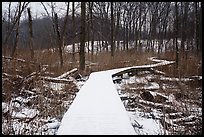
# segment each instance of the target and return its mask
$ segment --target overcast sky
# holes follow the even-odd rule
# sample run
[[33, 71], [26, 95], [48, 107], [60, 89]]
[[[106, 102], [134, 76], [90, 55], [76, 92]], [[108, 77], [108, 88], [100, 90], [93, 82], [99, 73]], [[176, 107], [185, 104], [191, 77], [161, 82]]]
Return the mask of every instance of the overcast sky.
[[[36, 17], [37, 16], [39, 18], [43, 16], [43, 15], [47, 15], [44, 8], [41, 3], [42, 2], [30, 2], [28, 6], [29, 7], [31, 8], [32, 15]], [[66, 5], [65, 2], [53, 2], [56, 3], [56, 7], [55, 9], [59, 16], [63, 16], [61, 15], [65, 14], [66, 9]], [[2, 16], [4, 13], [8, 8], [9, 2], [2, 2]], [[43, 2], [46, 7], [48, 10], [48, 12], [51, 12], [51, 8], [47, 5], [51, 3], [52, 2]], [[17, 5], [17, 2], [12, 2], [11, 6], [13, 10], [14, 9], [15, 9]], [[22, 16], [22, 20], [24, 18], [26, 14], [23, 14]], [[71, 4], [71, 2], [69, 6], [70, 8], [72, 7]]]

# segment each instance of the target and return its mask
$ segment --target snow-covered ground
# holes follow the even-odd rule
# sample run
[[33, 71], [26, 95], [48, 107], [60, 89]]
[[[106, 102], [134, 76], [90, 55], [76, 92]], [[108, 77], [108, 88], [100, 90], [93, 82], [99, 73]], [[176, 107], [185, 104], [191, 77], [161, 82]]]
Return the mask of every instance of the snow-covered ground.
[[[172, 134], [200, 134], [201, 130], [202, 112], [202, 104], [201, 106], [202, 98], [202, 89], [199, 88], [193, 89], [184, 82], [192, 82], [194, 77], [190, 78], [174, 78], [165, 76], [164, 72], [155, 74], [149, 71], [142, 71], [136, 75], [132, 76], [127, 75], [123, 78], [117, 77], [112, 78], [115, 80], [120, 79], [117, 81], [115, 81], [115, 85], [122, 100], [128, 112], [131, 119], [132, 124], [137, 134], [145, 135]], [[197, 79], [201, 80], [203, 76], [197, 76]], [[183, 82], [182, 87], [178, 84]], [[198, 98], [195, 100], [188, 98]], [[184, 93], [181, 92], [185, 89]], [[195, 126], [199, 124], [200, 126]]]
[[[69, 73], [67, 72], [51, 80], [57, 80], [72, 81], [80, 91], [76, 93], [77, 96], [69, 94], [70, 87], [66, 88], [67, 84], [63, 83], [47, 82], [38, 83], [39, 85], [31, 90], [22, 89], [21, 94], [15, 96], [8, 102], [2, 102], [2, 111], [3, 115], [2, 122], [2, 134], [9, 134], [49, 135], [62, 134], [131, 134], [146, 135], [169, 134], [178, 134], [182, 132], [185, 134], [185, 128], [195, 128], [196, 122], [202, 121], [202, 108], [200, 105], [202, 101], [202, 87], [198, 87], [195, 89], [186, 89], [191, 97], [192, 96], [191, 91], [195, 92], [197, 97], [197, 101], [188, 99], [184, 100], [178, 100], [179, 95], [175, 94], [181, 89], [173, 83], [183, 82], [183, 83], [197, 79], [202, 81], [202, 76], [193, 76], [189, 78], [174, 78], [165, 76], [164, 72], [156, 70], [157, 75], [149, 71], [144, 71], [138, 72], [136, 76], [130, 76], [124, 73], [123, 78], [119, 77], [110, 77], [114, 74], [128, 69], [137, 68], [146, 68], [150, 67], [155, 68], [158, 64], [160, 65], [173, 62], [157, 60], [154, 58], [150, 58], [157, 64], [115, 69], [106, 71], [92, 73], [89, 77], [88, 81], [84, 81], [76, 80], [71, 77], [66, 77]], [[114, 79], [119, 79], [120, 83], [113, 84]], [[8, 76], [5, 74], [2, 79], [6, 82]], [[37, 101], [40, 101], [42, 106], [35, 106]], [[59, 110], [52, 107], [57, 107], [64, 108]], [[164, 128], [165, 125], [170, 125], [168, 129]], [[51, 102], [56, 104], [54, 106], [50, 106]], [[43, 111], [45, 111], [46, 115], [42, 117]], [[164, 111], [170, 111], [166, 116]], [[169, 129], [174, 128], [174, 133]], [[71, 124], [66, 122], [71, 120]], [[149, 96], [151, 99], [145, 96]], [[161, 100], [155, 100], [159, 98]], [[122, 130], [117, 130], [122, 128]]]
[[[154, 67], [160, 65], [170, 64], [173, 62], [164, 61], [160, 61], [159, 63], [151, 65], [138, 66], [111, 70], [91, 73], [88, 80], [82, 88], [81, 88], [69, 109], [65, 114], [63, 118], [57, 134], [61, 135], [78, 134], [100, 134], [104, 135], [109, 134], [115, 134], [119, 135], [124, 134], [163, 134], [157, 131], [163, 130], [159, 124], [159, 122], [148, 120], [145, 122], [142, 117], [138, 118], [139, 122], [145, 124], [141, 128], [143, 130], [134, 131], [129, 118], [128, 118], [126, 110], [119, 97], [115, 87], [112, 79], [112, 75], [121, 71], [133, 68], [143, 68]], [[152, 89], [156, 84], [152, 82], [152, 86], [145, 88], [147, 89]], [[152, 123], [153, 128], [150, 128], [147, 124]], [[150, 131], [150, 133], [147, 132]]]
[[[94, 41], [93, 47], [94, 49], [93, 48], [94, 54], [95, 54], [101, 50], [101, 51], [105, 51], [106, 50], [105, 45], [105, 41], [104, 40], [102, 45], [102, 41]], [[172, 44], [173, 46], [173, 39], [169, 40], [165, 40], [164, 39], [163, 44], [167, 46], [162, 46], [160, 50], [162, 50], [159, 52], [164, 52], [168, 50], [169, 46], [170, 48]], [[145, 51], [151, 46], [148, 46], [148, 40], [141, 40], [140, 42], [142, 45], [143, 46], [138, 46], [139, 49], [143, 51]], [[159, 42], [156, 38], [155, 40], [150, 43], [152, 43], [152, 47], [154, 50], [154, 52], [158, 52], [159, 46]], [[85, 42], [85, 51], [86, 53], [91, 52], [92, 49], [91, 45], [91, 41], [87, 42], [89, 41]], [[71, 43], [70, 45], [66, 45], [64, 49], [65, 52], [68, 53], [72, 53], [72, 50], [73, 46]], [[129, 44], [129, 49], [133, 49], [135, 48], [135, 44], [136, 42], [134, 41], [130, 41]], [[75, 52], [79, 52], [80, 43], [75, 43]], [[120, 47], [119, 49], [120, 51], [122, 46], [123, 48], [123, 43], [125, 42], [121, 41], [119, 43], [119, 47]], [[111, 49], [111, 45], [108, 43], [107, 47], [110, 52]], [[181, 41], [182, 40], [178, 39], [178, 46], [180, 46]], [[88, 45], [89, 42], [89, 47]], [[139, 43], [139, 41], [137, 42]], [[103, 44], [104, 46], [102, 46]], [[116, 42], [117, 44], [117, 41]], [[185, 45], [186, 47], [186, 44]], [[168, 49], [165, 49], [166, 48]]]

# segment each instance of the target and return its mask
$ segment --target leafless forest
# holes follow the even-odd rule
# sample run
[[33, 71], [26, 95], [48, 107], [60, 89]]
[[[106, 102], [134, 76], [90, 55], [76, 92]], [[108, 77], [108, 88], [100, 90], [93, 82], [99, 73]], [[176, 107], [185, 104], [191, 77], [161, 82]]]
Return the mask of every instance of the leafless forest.
[[[150, 112], [152, 109], [161, 110], [162, 114], [168, 115], [168, 121], [165, 116], [159, 116], [162, 126], [171, 134], [202, 134], [202, 22], [202, 11], [201, 2], [65, 2], [63, 7], [57, 6], [57, 2], [38, 2], [44, 12], [39, 15], [35, 13], [33, 8], [30, 5], [34, 2], [3, 2], [5, 8], [2, 7], [2, 134], [55, 134], [57, 129], [45, 127], [46, 123], [52, 123], [52, 119], [60, 121], [64, 114], [71, 104], [80, 88], [86, 80], [91, 72], [106, 70], [131, 66], [150, 64], [153, 63], [147, 58], [156, 57], [160, 59], [175, 61], [171, 66], [160, 67], [155, 71], [143, 71], [135, 73], [128, 78], [138, 77], [149, 82], [157, 82], [160, 88], [151, 91], [144, 89], [145, 84], [135, 80], [134, 83], [128, 82], [123, 83], [125, 79], [118, 83], [114, 81], [119, 86], [118, 91], [121, 95], [121, 99], [128, 111], [133, 111], [137, 108], [146, 113]], [[174, 109], [168, 107], [173, 105], [166, 102], [168, 96], [175, 96]], [[153, 97], [152, 91], [156, 93], [158, 98]], [[148, 79], [146, 75], [153, 75], [153, 77]], [[166, 94], [165, 96], [158, 93]]]

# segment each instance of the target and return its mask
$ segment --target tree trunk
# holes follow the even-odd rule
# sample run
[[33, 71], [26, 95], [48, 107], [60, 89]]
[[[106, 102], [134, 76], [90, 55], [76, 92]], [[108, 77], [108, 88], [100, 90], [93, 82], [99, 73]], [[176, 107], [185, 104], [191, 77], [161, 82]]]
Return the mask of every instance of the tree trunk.
[[[87, 40], [87, 44], [88, 56], [90, 52], [90, 47], [89, 49], [90, 43], [89, 44], [90, 38], [90, 12], [88, 12], [87, 17], [87, 28], [86, 26], [87, 32], [87, 37], [86, 42]], [[88, 2], [88, 7], [90, 7], [90, 2]]]
[[31, 55], [31, 60], [34, 60], [34, 55], [33, 42], [33, 36], [32, 23], [32, 18], [30, 10], [30, 8], [27, 8], [28, 15], [29, 19], [28, 17], [29, 23], [29, 35], [30, 33], [29, 39], [29, 43]]
[[143, 52], [142, 51], [142, 49], [141, 45], [142, 47], [141, 42], [141, 33], [142, 23], [142, 19], [141, 14], [142, 16], [142, 10], [141, 12], [142, 8], [141, 10], [142, 6], [141, 8], [141, 3], [140, 1], [139, 8], [139, 30], [138, 37], [139, 49], [139, 53]]
[[72, 49], [72, 60], [74, 63], [75, 59], [75, 36], [76, 38], [75, 33], [76, 33], [75, 30], [75, 14], [74, 16], [75, 12], [75, 4], [76, 3], [72, 2], [72, 23], [73, 29], [72, 27], [73, 30], [72, 35], [73, 33], [72, 38], [73, 42]]
[[19, 30], [20, 18], [19, 19], [17, 22], [17, 24], [16, 33], [14, 46], [12, 51], [11, 56], [13, 58], [18, 44], [19, 36]]
[[179, 60], [178, 57], [179, 53], [177, 40], [178, 36], [178, 9], [177, 2], [175, 2], [175, 12], [176, 16], [175, 19], [176, 17], [175, 22], [175, 32], [174, 30], [175, 34], [175, 40], [176, 54], [176, 66], [178, 69], [178, 64]]
[[[120, 38], [119, 38], [119, 33], [118, 32], [119, 32], [119, 22], [120, 22], [120, 7], [117, 9], [117, 13], [116, 13], [117, 14], [117, 21], [116, 21], [117, 22], [117, 25], [116, 25], [116, 30], [115, 30], [115, 39], [117, 41], [117, 50], [119, 50]], [[119, 5], [120, 6], [120, 5]]]
[[202, 6], [200, 9], [199, 22], [199, 40], [200, 48], [200, 52], [201, 54], [200, 54], [202, 58], [202, 24], [203, 24], [202, 21], [202, 8], [201, 10]]
[[111, 2], [111, 55], [113, 58], [114, 54], [115, 46], [113, 40], [114, 24], [114, 20], [113, 11], [113, 2]]
[[[11, 18], [11, 2], [9, 2], [8, 13], [8, 18], [7, 29], [6, 36], [5, 40], [8, 39], [9, 34], [10, 36], [10, 32]], [[8, 47], [7, 42], [8, 41], [4, 41], [2, 38], [3, 45], [2, 43], [2, 48], [4, 46], [5, 47], [3, 52], [1, 52], [5, 54], [3, 55], [6, 56]]]
[[69, 8], [69, 1], [67, 5], [66, 13], [63, 24], [63, 26], [61, 30], [61, 44], [60, 42], [62, 48], [63, 46], [64, 48], [64, 42], [65, 32], [67, 25], [68, 18]]
[[138, 29], [137, 21], [136, 19], [135, 32], [135, 46], [134, 47], [135, 51], [137, 51], [138, 43], [138, 33], [137, 29]]
[[[10, 26], [9, 27], [6, 35], [5, 42], [4, 40], [3, 45], [7, 45], [5, 46], [7, 47], [8, 42], [13, 31], [16, 25], [16, 35], [14, 47], [11, 54], [11, 57], [14, 57], [14, 55], [16, 48], [18, 44], [19, 30], [20, 18], [22, 13], [29, 3], [30, 2], [23, 2], [22, 6], [20, 1], [19, 3], [18, 1], [18, 9], [15, 11], [14, 16], [14, 20], [12, 25]], [[10, 11], [11, 13], [11, 6], [10, 4], [12, 3], [9, 3], [9, 14], [8, 16], [9, 20], [8, 24], [10, 24], [11, 17], [10, 13], [11, 15]]]
[[61, 69], [63, 67], [63, 63], [62, 52], [62, 45], [61, 47], [62, 43], [61, 45], [62, 41], [60, 35], [58, 24], [58, 17], [56, 12], [55, 15], [55, 24], [57, 35], [57, 39], [59, 51], [60, 63]]
[[126, 33], [125, 31], [126, 35], [126, 38], [125, 36], [126, 45], [125, 43], [126, 47], [127, 52], [129, 48], [128, 42], [129, 42], [128, 29], [128, 22], [126, 22]]
[[19, 36], [19, 27], [20, 23], [21, 11], [21, 2], [19, 2], [18, 11], [18, 15], [16, 21], [17, 19], [16, 33], [15, 37], [15, 41], [14, 45], [11, 55], [12, 59], [13, 58], [18, 44]]
[[198, 9], [198, 5], [200, 5], [196, 2], [194, 3], [195, 5], [195, 42], [197, 54], [198, 56], [200, 48], [201, 47], [199, 41], [200, 43], [199, 39], [201, 39], [199, 36], [199, 22]]
[[85, 69], [85, 54], [84, 50], [85, 44], [85, 16], [86, 6], [86, 2], [81, 2], [81, 31], [80, 44], [81, 42], [80, 46], [79, 59], [80, 63], [79, 66], [80, 64], [79, 69], [80, 71], [84, 71]]
[[184, 57], [185, 46], [184, 43], [186, 40], [186, 28], [187, 16], [188, 12], [187, 14], [188, 10], [188, 2], [185, 2], [184, 9], [184, 11], [182, 19], [182, 26], [181, 41], [181, 52], [183, 53], [181, 53], [183, 56]]
[[93, 11], [92, 13], [93, 6], [93, 2], [90, 3], [90, 10], [89, 8], [90, 12], [91, 28], [91, 38], [92, 36], [91, 43], [91, 58], [93, 61], [94, 47], [94, 36], [93, 23]]

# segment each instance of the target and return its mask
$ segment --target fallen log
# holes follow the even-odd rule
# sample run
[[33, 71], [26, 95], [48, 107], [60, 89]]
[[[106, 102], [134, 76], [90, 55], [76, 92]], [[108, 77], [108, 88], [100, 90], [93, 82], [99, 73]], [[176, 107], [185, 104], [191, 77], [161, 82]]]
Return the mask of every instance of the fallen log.
[[25, 63], [38, 64], [39, 64], [39, 63], [31, 61], [27, 61], [23, 59], [14, 58], [5, 56], [1, 56], [5, 59], [16, 60], [17, 61]]
[[184, 122], [192, 122], [196, 120], [197, 119], [199, 119], [195, 116], [191, 115], [190, 116], [181, 118], [172, 119], [173, 123], [178, 124]]
[[40, 80], [44, 80], [49, 82], [60, 83], [68, 83], [73, 82], [73, 80], [68, 78], [72, 75], [75, 75], [78, 70], [79, 69], [75, 68], [57, 77], [52, 78], [54, 77], [42, 77], [41, 75]]
[[23, 79], [23, 77], [19, 75], [11, 75], [6, 73], [2, 73], [3, 75], [2, 74], [3, 78], [5, 77], [14, 79], [15, 78], [19, 79], [17, 78], [22, 79]]
[[69, 83], [73, 82], [73, 80], [67, 79], [62, 79], [49, 77], [41, 77], [43, 76], [39, 77], [40, 80], [49, 81], [47, 82], [61, 83]]
[[57, 77], [59, 79], [66, 78], [72, 74], [76, 73], [78, 70], [79, 69], [75, 68]]
[[118, 76], [122, 78], [123, 76], [123, 74], [128, 73], [129, 75], [133, 75], [138, 73], [140, 71], [151, 71], [151, 68], [129, 68], [131, 69], [127, 69], [119, 72], [112, 75], [113, 77]]
[[166, 112], [167, 113], [172, 113], [172, 112], [176, 113], [177, 112], [176, 108], [170, 105], [168, 105], [160, 103], [156, 103], [149, 101], [145, 101], [140, 99], [139, 98], [138, 103], [148, 106], [159, 109], [162, 111]]

